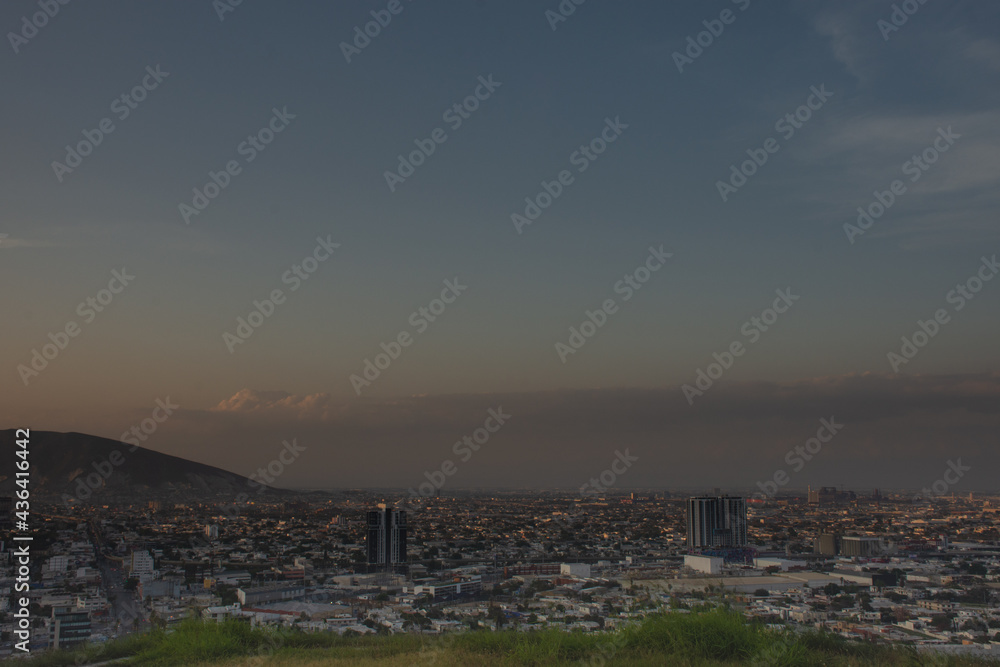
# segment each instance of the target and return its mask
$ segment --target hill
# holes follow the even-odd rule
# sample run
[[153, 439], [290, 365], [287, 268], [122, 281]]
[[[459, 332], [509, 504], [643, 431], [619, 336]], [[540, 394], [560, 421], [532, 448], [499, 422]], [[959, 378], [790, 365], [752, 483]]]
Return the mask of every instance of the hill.
[[[102, 502], [127, 501], [160, 498], [190, 498], [203, 499], [232, 496], [242, 492], [255, 494], [263, 485], [247, 478], [222, 469], [118, 441], [76, 432], [65, 433], [33, 430], [30, 434], [31, 487], [33, 495], [63, 497], [68, 496], [81, 501], [99, 497]], [[12, 494], [16, 459], [15, 429], [0, 430], [0, 494]]]

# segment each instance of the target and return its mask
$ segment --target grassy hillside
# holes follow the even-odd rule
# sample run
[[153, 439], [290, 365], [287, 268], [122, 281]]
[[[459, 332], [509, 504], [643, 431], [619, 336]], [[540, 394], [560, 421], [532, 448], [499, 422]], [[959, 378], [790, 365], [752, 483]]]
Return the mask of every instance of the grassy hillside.
[[406, 667], [413, 665], [687, 665], [708, 666], [748, 664], [762, 667], [801, 666], [952, 666], [996, 665], [1000, 663], [966, 658], [947, 658], [917, 653], [909, 647], [892, 648], [848, 641], [822, 633], [795, 634], [774, 632], [748, 622], [740, 615], [722, 610], [689, 615], [674, 614], [649, 616], [642, 624], [609, 634], [589, 634], [552, 631], [523, 633], [478, 631], [456, 635], [427, 637], [408, 635], [343, 638], [333, 634], [308, 634], [287, 630], [251, 629], [247, 624], [233, 621], [221, 624], [188, 621], [169, 634], [156, 633], [117, 642], [78, 653], [46, 653], [23, 663], [34, 667], [82, 664], [124, 658], [119, 664], [162, 665], [294, 665], [300, 667], [324, 665], [384, 665]]

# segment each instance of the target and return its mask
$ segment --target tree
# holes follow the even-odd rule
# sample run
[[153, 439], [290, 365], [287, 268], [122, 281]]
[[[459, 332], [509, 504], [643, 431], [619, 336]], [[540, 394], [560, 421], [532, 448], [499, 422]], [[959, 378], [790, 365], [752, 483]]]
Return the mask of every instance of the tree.
[[490, 618], [494, 621], [498, 629], [502, 627], [507, 621], [506, 617], [502, 609], [492, 605], [487, 617]]
[[233, 586], [222, 584], [218, 584], [216, 587], [216, 591], [220, 596], [223, 605], [228, 605], [238, 603], [237, 591]]
[[770, 594], [768, 590], [763, 588], [755, 589], [754, 596], [759, 597], [766, 597]]
[[933, 617], [931, 623], [932, 627], [939, 631], [946, 631], [952, 629], [952, 620], [950, 616], [943, 615]]

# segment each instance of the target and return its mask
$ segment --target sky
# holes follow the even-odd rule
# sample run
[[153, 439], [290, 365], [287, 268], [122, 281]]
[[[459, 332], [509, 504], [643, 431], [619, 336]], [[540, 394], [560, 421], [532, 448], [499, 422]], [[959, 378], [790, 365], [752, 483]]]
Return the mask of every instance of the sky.
[[[620, 488], [695, 485], [750, 488], [790, 465], [784, 454], [814, 435], [821, 417], [846, 425], [788, 484], [919, 487], [932, 483], [959, 457], [972, 468], [958, 490], [995, 487], [1000, 371], [997, 268], [1000, 128], [1000, 7], [986, 0], [908, 5], [910, 15], [886, 2], [610, 2], [324, 3], [133, 2], [69, 3], [45, 18], [38, 2], [15, 1], [1, 7], [4, 151], [2, 162], [0, 420], [4, 427], [83, 432], [115, 438], [152, 415], [158, 398], [179, 405], [142, 444], [246, 474], [274, 460], [289, 437], [308, 448], [275, 484], [291, 487], [417, 486], [449, 459], [458, 465], [448, 487], [579, 487], [627, 448], [642, 461], [615, 482]], [[453, 446], [500, 407], [512, 416], [465, 462]], [[923, 321], [927, 344], [906, 348]]]

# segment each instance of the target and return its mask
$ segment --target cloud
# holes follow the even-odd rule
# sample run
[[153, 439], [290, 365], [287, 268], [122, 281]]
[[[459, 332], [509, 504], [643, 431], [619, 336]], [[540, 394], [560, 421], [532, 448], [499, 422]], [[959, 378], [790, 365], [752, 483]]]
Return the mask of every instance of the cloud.
[[[285, 486], [330, 487], [407, 487], [417, 485], [449, 459], [460, 469], [449, 481], [451, 488], [492, 487], [577, 487], [609, 466], [616, 450], [628, 449], [643, 461], [620, 482], [632, 487], [681, 488], [724, 486], [747, 489], [785, 465], [784, 454], [814, 434], [820, 418], [833, 418], [847, 426], [823, 455], [823, 464], [798, 474], [795, 484], [844, 483], [857, 487], [919, 487], [935, 479], [948, 458], [962, 457], [980, 472], [969, 477], [969, 484], [994, 487], [996, 481], [986, 472], [1000, 465], [1000, 374], [921, 376], [862, 373], [785, 382], [720, 382], [689, 406], [679, 387], [652, 389], [603, 389], [334, 400], [326, 394], [296, 395], [289, 392], [242, 390], [209, 410], [182, 410], [156, 448], [247, 475], [276, 456], [284, 439], [295, 438], [309, 450], [281, 479]], [[512, 419], [466, 462], [457, 457], [453, 445], [482, 425], [489, 408], [502, 408]]]
[[[827, 165], [828, 171], [823, 190], [806, 195], [814, 204], [827, 206], [835, 215], [832, 219], [838, 227], [852, 217], [849, 212], [872, 201], [874, 191], [885, 191], [895, 179], [902, 181], [907, 190], [894, 205], [891, 213], [869, 232], [870, 237], [899, 237], [900, 247], [915, 248], [994, 239], [1000, 230], [994, 214], [1000, 199], [1000, 172], [995, 167], [995, 156], [1000, 149], [1000, 112], [959, 113], [875, 112], [858, 110], [843, 118], [840, 122], [801, 145], [800, 157], [804, 162]], [[939, 153], [931, 147], [940, 142], [939, 129], [959, 135], [945, 152]], [[927, 151], [933, 160], [914, 182], [914, 157], [921, 158]]]
[[214, 407], [211, 411], [246, 414], [259, 414], [279, 412], [303, 418], [324, 418], [328, 415], [327, 408], [330, 404], [330, 398], [328, 394], [322, 393], [304, 396], [298, 396], [282, 391], [260, 391], [249, 389], [243, 389]]
[[339, 425], [352, 427], [373, 426], [382, 431], [448, 427], [457, 433], [481, 411], [492, 406], [517, 407], [519, 422], [530, 422], [547, 431], [561, 426], [567, 433], [577, 430], [581, 424], [611, 432], [643, 430], [708, 422], [723, 424], [730, 422], [809, 419], [831, 410], [842, 415], [850, 414], [853, 420], [876, 421], [918, 414], [926, 416], [964, 410], [1000, 415], [1000, 374], [958, 375], [949, 376], [898, 375], [867, 372], [786, 382], [724, 382], [710, 389], [689, 406], [679, 387], [652, 389], [598, 389], [402, 397], [398, 398], [336, 401], [326, 394], [296, 395], [283, 391], [241, 390], [208, 411], [258, 420]]
[[844, 65], [848, 72], [861, 81], [868, 80], [866, 65], [872, 60], [865, 41], [861, 39], [865, 32], [859, 29], [859, 21], [853, 16], [841, 10], [837, 12], [829, 11], [819, 14], [814, 21], [814, 27], [819, 34], [829, 39], [833, 55], [836, 60]]

